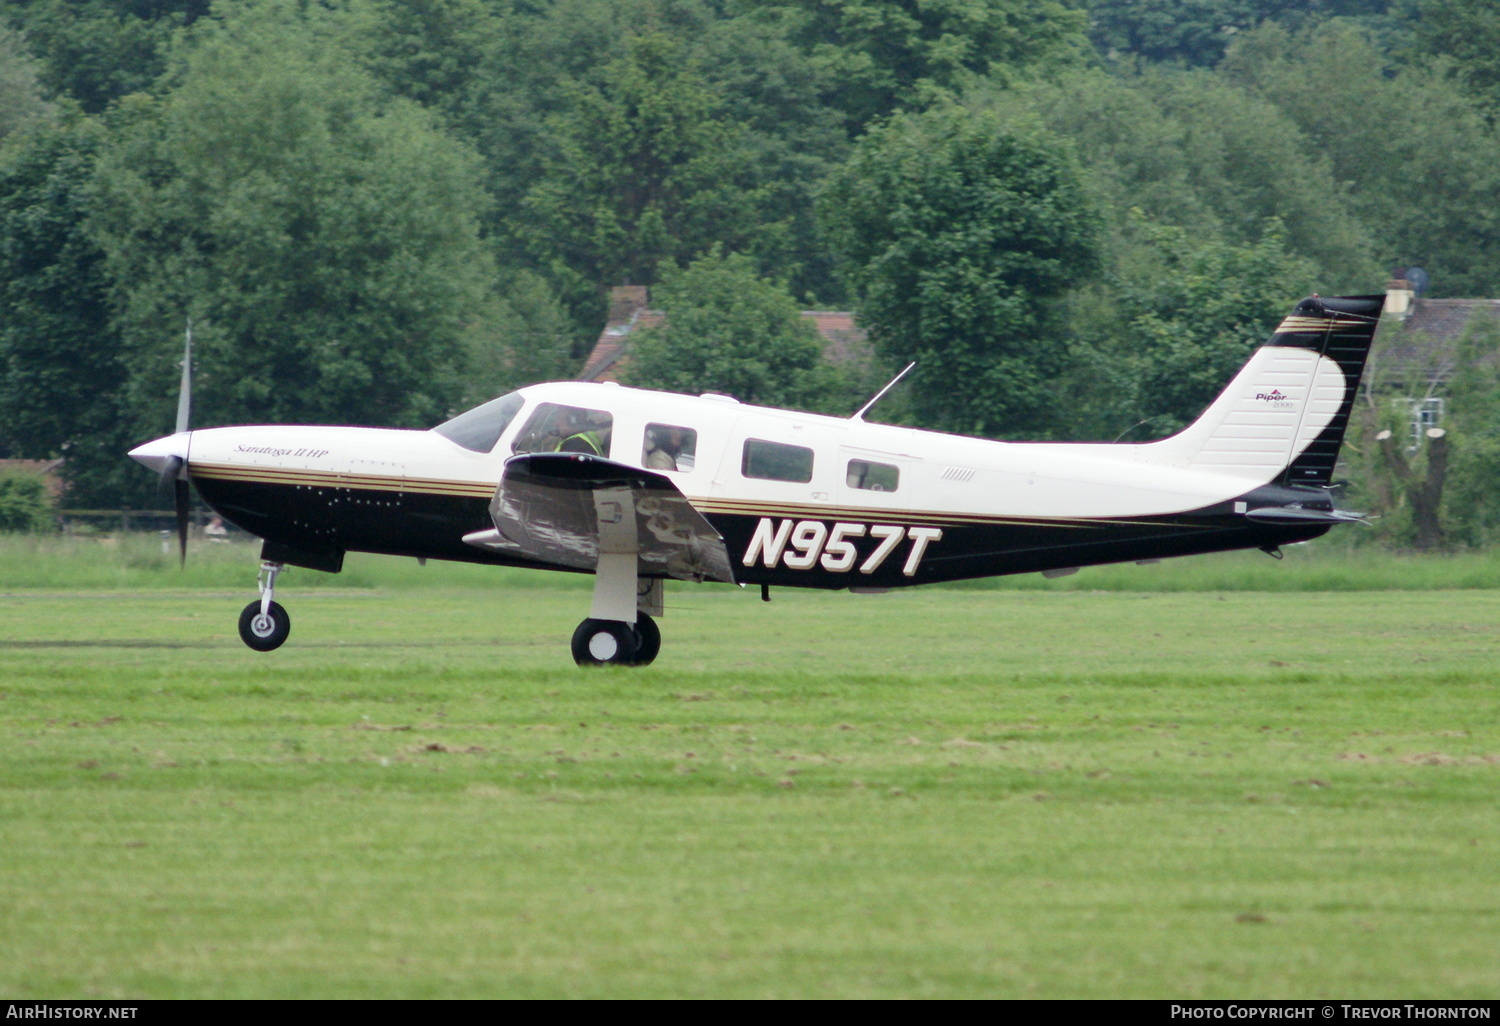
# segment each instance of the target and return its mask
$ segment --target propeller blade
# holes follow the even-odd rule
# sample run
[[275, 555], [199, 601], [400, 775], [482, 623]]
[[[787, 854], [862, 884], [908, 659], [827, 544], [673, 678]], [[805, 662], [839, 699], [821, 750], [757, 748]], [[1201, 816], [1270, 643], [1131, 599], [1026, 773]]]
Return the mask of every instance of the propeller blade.
[[181, 478], [185, 462], [181, 456], [169, 455], [163, 462], [158, 481], [157, 492], [157, 500], [159, 505], [165, 505], [175, 491], [174, 484]]
[[176, 519], [180, 553], [180, 566], [185, 566], [189, 526], [189, 482], [184, 478], [180, 478], [174, 482], [174, 492]]
[[[162, 471], [161, 484], [163, 489], [169, 479], [172, 483], [173, 498], [180, 555], [180, 565], [185, 566], [190, 516], [189, 484], [185, 471], [185, 461], [179, 457], [171, 457]], [[190, 317], [186, 323], [184, 354], [181, 364], [182, 370], [175, 433], [180, 434], [189, 430], [191, 417], [192, 381], [192, 330]]]
[[192, 344], [191, 319], [187, 323], [184, 356], [182, 362], [182, 371], [175, 433], [181, 433], [188, 430], [190, 425], [192, 372]]
[[165, 505], [169, 491], [175, 512], [181, 564], [185, 565], [187, 539], [190, 515], [189, 483], [184, 471], [186, 463], [183, 458], [175, 455], [166, 458], [158, 481], [157, 497], [160, 504]]

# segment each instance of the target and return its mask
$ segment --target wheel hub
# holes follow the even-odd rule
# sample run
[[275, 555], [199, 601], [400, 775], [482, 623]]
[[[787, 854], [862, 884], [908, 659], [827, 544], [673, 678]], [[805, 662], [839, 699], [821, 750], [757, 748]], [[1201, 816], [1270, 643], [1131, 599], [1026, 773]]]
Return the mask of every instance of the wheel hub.
[[619, 645], [617, 639], [608, 632], [597, 632], [589, 639], [588, 648], [591, 655], [602, 662], [606, 662], [612, 659], [619, 651]]

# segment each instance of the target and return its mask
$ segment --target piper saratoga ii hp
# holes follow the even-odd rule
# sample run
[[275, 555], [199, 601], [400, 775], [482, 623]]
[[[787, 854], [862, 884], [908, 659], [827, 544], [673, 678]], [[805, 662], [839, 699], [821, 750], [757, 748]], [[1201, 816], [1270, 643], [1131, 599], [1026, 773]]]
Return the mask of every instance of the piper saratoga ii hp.
[[592, 608], [573, 635], [572, 654], [579, 664], [647, 665], [658, 655], [665, 579], [785, 586], [866, 591], [1029, 571], [1058, 576], [1084, 566], [1252, 548], [1279, 555], [1279, 546], [1309, 540], [1360, 516], [1336, 509], [1329, 484], [1379, 317], [1383, 296], [1303, 299], [1196, 421], [1172, 437], [1140, 444], [998, 442], [865, 422], [870, 404], [848, 419], [751, 406], [722, 395], [684, 396], [598, 383], [562, 382], [523, 387], [426, 431], [314, 426], [250, 426], [187, 430], [185, 399], [176, 433], [141, 446], [129, 454], [173, 484], [184, 547], [189, 481], [214, 512], [262, 540], [261, 596], [240, 615], [240, 636], [253, 650], [270, 651], [287, 640], [290, 618], [274, 597], [277, 575], [288, 565], [338, 572], [347, 551], [594, 573]]

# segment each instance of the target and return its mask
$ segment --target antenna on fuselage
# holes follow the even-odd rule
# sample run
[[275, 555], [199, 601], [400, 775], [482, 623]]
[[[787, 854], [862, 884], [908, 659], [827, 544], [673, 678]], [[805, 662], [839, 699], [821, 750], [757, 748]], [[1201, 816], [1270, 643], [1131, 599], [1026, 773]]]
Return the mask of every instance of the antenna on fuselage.
[[909, 364], [850, 418], [851, 421], [862, 422], [865, 414], [907, 374], [915, 365], [915, 360]]

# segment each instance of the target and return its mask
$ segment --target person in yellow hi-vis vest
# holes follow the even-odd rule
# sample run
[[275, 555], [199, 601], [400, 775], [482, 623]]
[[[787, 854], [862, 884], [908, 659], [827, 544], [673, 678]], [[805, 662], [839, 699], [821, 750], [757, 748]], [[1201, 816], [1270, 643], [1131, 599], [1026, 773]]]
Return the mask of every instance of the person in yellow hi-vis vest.
[[607, 457], [609, 452], [612, 419], [608, 414], [601, 411], [582, 411], [584, 415], [584, 423], [559, 443], [556, 451], [583, 453]]

